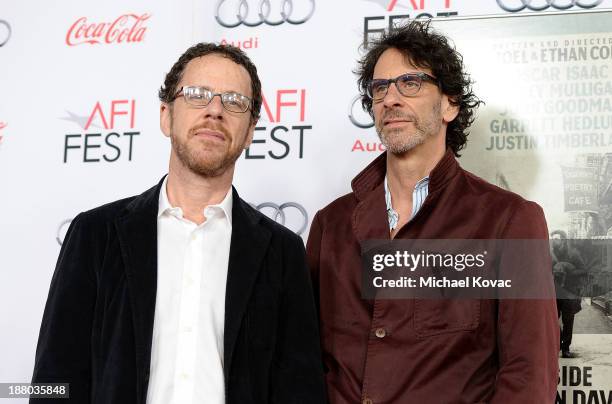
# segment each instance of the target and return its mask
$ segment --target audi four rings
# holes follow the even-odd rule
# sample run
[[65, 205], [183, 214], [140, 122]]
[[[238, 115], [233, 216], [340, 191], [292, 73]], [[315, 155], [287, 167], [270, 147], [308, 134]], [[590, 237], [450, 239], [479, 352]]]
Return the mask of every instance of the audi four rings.
[[[271, 26], [277, 26], [286, 22], [293, 25], [301, 24], [309, 20], [315, 12], [315, 0], [282, 0], [279, 2], [271, 0], [259, 0], [258, 7], [254, 10], [255, 7], [249, 7], [249, 0], [218, 0], [215, 11], [215, 18], [219, 24], [227, 28], [233, 28], [242, 25], [250, 27], [255, 27], [265, 23]], [[294, 9], [294, 2], [299, 1], [310, 3], [310, 10], [307, 15], [300, 18], [293, 15]], [[235, 7], [234, 12], [235, 19], [226, 20], [220, 17], [221, 8], [226, 3], [230, 3], [222, 9], [231, 8], [232, 3]], [[278, 8], [280, 17], [271, 16], [273, 7], [272, 3], [279, 4]], [[250, 15], [253, 11], [253, 16]]]
[[64, 238], [68, 229], [69, 226], [73, 219], [71, 217], [70, 219], [66, 219], [60, 223], [58, 227], [56, 236], [56, 240], [60, 246], [63, 244]]
[[361, 122], [355, 118], [354, 114], [355, 106], [359, 103], [361, 99], [361, 95], [358, 95], [354, 97], [349, 105], [349, 109], [348, 114], [349, 119], [353, 125], [357, 126], [357, 127], [365, 129], [370, 128], [374, 126], [374, 122], [371, 119], [367, 122]]
[[11, 36], [11, 28], [8, 22], [4, 20], [0, 20], [0, 26], [4, 26], [6, 29], [6, 34], [4, 34], [2, 28], [0, 28], [0, 47], [4, 46], [9, 40]]
[[[301, 218], [300, 222], [300, 226], [297, 230], [293, 230], [297, 235], [301, 235], [306, 230], [308, 223], [308, 214], [305, 208], [301, 205], [295, 202], [287, 202], [280, 205], [270, 202], [265, 202], [258, 205], [250, 204], [259, 211], [266, 208], [272, 209], [272, 215], [268, 217], [285, 226], [287, 216], [284, 209], [291, 208], [296, 209], [299, 213]], [[56, 237], [57, 243], [61, 246], [63, 243], [67, 230], [73, 219], [71, 218], [62, 221], [58, 227]]]
[[291, 229], [298, 235], [300, 235], [306, 230], [308, 223], [308, 214], [305, 208], [299, 204], [294, 202], [287, 202], [280, 205], [270, 202], [265, 202], [258, 205], [254, 206], [258, 211], [260, 211], [265, 208], [269, 208], [273, 209], [273, 214], [269, 217], [282, 225], [285, 225], [286, 219], [285, 208], [295, 208], [300, 214], [302, 219], [300, 227], [296, 230]]
[[584, 9], [594, 8], [603, 2], [603, 0], [586, 1], [582, 0], [525, 0], [496, 0], [499, 6], [504, 10], [510, 12], [518, 12], [523, 10], [526, 8], [533, 11], [541, 11], [549, 8], [550, 7], [557, 10], [565, 10], [577, 6]]

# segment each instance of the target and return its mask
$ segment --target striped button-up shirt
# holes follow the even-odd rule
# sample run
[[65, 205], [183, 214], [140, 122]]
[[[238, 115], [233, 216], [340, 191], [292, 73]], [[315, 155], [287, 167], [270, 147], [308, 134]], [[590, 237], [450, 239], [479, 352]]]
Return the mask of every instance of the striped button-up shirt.
[[[412, 214], [411, 212], [410, 221], [416, 215], [422, 206], [428, 194], [429, 176], [427, 176], [417, 182], [413, 191], [412, 197], [413, 203]], [[399, 215], [393, 208], [391, 194], [388, 185], [387, 177], [385, 175], [384, 183], [386, 207], [388, 216], [389, 226], [391, 230], [395, 229], [397, 227], [399, 220]]]

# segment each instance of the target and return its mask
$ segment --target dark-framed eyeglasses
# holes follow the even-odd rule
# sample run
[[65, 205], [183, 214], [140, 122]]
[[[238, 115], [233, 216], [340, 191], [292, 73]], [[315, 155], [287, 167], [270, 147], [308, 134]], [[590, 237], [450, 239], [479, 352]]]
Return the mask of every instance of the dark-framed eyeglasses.
[[400, 94], [407, 97], [416, 95], [420, 89], [423, 81], [428, 81], [438, 85], [438, 80], [430, 75], [423, 72], [419, 72], [415, 73], [407, 73], [399, 76], [393, 79], [374, 79], [369, 82], [366, 88], [367, 95], [374, 101], [380, 101], [386, 96], [391, 83], [395, 83], [396, 87]]
[[197, 107], [204, 107], [210, 104], [215, 96], [219, 96], [223, 106], [227, 111], [238, 113], [244, 113], [251, 107], [252, 103], [250, 98], [239, 93], [233, 92], [216, 93], [205, 87], [195, 86], [184, 86], [175, 94], [174, 99], [175, 99], [182, 95], [187, 104]]

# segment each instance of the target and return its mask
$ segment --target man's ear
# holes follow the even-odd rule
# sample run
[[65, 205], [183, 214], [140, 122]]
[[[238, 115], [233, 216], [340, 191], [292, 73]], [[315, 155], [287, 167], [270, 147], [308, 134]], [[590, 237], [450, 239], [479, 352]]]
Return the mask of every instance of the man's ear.
[[163, 102], [160, 105], [160, 128], [162, 132], [166, 137], [170, 137], [172, 124], [172, 109], [170, 105]]
[[442, 115], [444, 122], [448, 124], [454, 120], [457, 116], [459, 112], [459, 105], [451, 101], [454, 100], [445, 95], [444, 94], [442, 102]]

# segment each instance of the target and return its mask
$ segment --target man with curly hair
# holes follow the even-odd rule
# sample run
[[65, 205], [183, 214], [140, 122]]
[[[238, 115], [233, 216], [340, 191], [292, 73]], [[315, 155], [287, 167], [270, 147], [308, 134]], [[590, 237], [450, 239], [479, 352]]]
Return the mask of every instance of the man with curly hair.
[[336, 200], [316, 214], [311, 227], [307, 249], [312, 278], [319, 305], [326, 380], [331, 404], [488, 403], [548, 403], [554, 401], [558, 371], [558, 327], [555, 299], [523, 300], [362, 299], [360, 242], [374, 239], [546, 239], [548, 232], [542, 209], [536, 204], [486, 182], [461, 168], [456, 159], [465, 145], [475, 109], [481, 102], [472, 92], [470, 79], [464, 69], [461, 55], [450, 45], [447, 38], [433, 30], [427, 22], [414, 21], [383, 35], [370, 46], [357, 71], [363, 106], [374, 119], [377, 132], [387, 150], [352, 180], [352, 192]]

